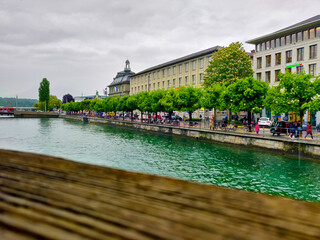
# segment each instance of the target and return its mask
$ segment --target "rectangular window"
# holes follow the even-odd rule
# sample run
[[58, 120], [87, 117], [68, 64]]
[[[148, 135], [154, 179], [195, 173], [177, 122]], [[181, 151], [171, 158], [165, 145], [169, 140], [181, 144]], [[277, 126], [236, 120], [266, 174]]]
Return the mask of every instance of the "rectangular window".
[[296, 34], [292, 34], [291, 37], [291, 41], [292, 43], [296, 43]]
[[262, 43], [261, 46], [262, 51], [266, 50], [265, 49], [265, 43]]
[[269, 50], [270, 48], [270, 41], [267, 41], [266, 44], [266, 50]]
[[162, 89], [166, 88], [165, 87], [165, 81], [162, 81]]
[[276, 48], [280, 47], [280, 39], [278, 37], [275, 41], [275, 46]]
[[202, 59], [204, 58], [200, 59], [200, 68], [201, 70], [204, 66], [204, 59]]
[[311, 74], [314, 78], [316, 75], [316, 64], [310, 64], [309, 67], [309, 74]]
[[135, 91], [133, 92], [137, 93], [137, 90], [135, 86]]
[[182, 78], [180, 76], [179, 81], [179, 86], [183, 85], [182, 84]]
[[315, 59], [317, 56], [317, 45], [311, 45], [309, 48], [309, 54], [310, 52], [309, 57], [311, 59]]
[[188, 63], [186, 63], [185, 66], [185, 72], [188, 72]]
[[262, 66], [262, 57], [258, 57], [260, 58], [257, 58], [257, 67], [259, 70]]
[[270, 67], [271, 65], [271, 55], [267, 55], [266, 58], [266, 67]]
[[179, 74], [183, 73], [182, 72], [182, 65], [180, 63], [179, 68]]
[[297, 35], [297, 42], [303, 41], [302, 40], [302, 32], [298, 32]]
[[288, 68], [287, 67], [286, 72], [291, 73], [292, 72], [292, 68]]
[[158, 82], [158, 89], [160, 89], [160, 82]]
[[261, 81], [261, 73], [257, 73], [257, 80], [260, 81]]
[[276, 60], [275, 65], [281, 65], [281, 53], [276, 53], [275, 56], [276, 59], [274, 60]]
[[291, 44], [291, 35], [287, 35], [289, 36], [286, 36], [286, 45]]
[[271, 48], [272, 50], [275, 46], [275, 40], [271, 40], [270, 42], [271, 44]]
[[168, 68], [167, 71], [168, 75], [167, 73], [167, 76], [170, 76], [170, 68]]
[[285, 37], [281, 37], [281, 46], [284, 46], [285, 44]]
[[286, 51], [286, 63], [291, 63], [292, 61], [292, 50], [288, 51]]
[[309, 32], [309, 39], [311, 39], [315, 38], [315, 29], [310, 29]]
[[147, 85], [145, 85], [145, 89], [147, 92], [148, 88], [147, 90]]
[[320, 27], [317, 27], [316, 30], [316, 37], [319, 38], [320, 36]]
[[156, 87], [154, 82], [153, 85], [153, 90], [156, 90]]
[[304, 41], [309, 39], [309, 37], [308, 30], [307, 30], [303, 32], [303, 39]]
[[165, 77], [165, 69], [162, 70], [163, 74], [163, 77]]
[[186, 76], [185, 79], [185, 86], [188, 86], [188, 76]]
[[282, 70], [275, 70], [275, 81], [278, 82], [279, 80], [279, 76], [278, 76], [281, 71]]
[[201, 73], [199, 74], [200, 84], [204, 83], [203, 82], [203, 74]]
[[270, 83], [271, 77], [271, 72], [269, 71], [268, 70], [265, 74], [266, 78], [265, 76], [265, 81], [269, 83]]
[[158, 72], [158, 78], [160, 78], [160, 69]]
[[171, 86], [170, 83], [170, 80], [166, 81], [168, 82], [168, 88], [172, 87]]
[[299, 74], [302, 72], [303, 68], [303, 66], [298, 66], [296, 69], [296, 73]]
[[176, 66], [174, 66], [173, 69], [173, 73], [175, 76], [176, 72]]
[[195, 75], [192, 75], [192, 85], [195, 85], [196, 83]]
[[175, 87], [176, 80], [174, 78], [173, 81], [173, 87]]
[[297, 51], [297, 61], [303, 61], [304, 57], [304, 48], [298, 48]]
[[142, 84], [141, 89], [142, 92], [144, 87], [144, 86]]
[[260, 44], [256, 44], [256, 51], [259, 52], [261, 51], [260, 46]]
[[152, 90], [151, 89], [151, 84], [148, 84], [148, 91]]
[[195, 70], [196, 68], [196, 61], [192, 61], [192, 70]]

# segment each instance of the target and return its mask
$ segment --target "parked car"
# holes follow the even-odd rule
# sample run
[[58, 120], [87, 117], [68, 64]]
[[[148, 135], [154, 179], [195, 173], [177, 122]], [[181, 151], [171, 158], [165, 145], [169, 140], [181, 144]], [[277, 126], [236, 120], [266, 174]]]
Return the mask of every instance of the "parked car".
[[273, 135], [277, 134], [278, 136], [282, 133], [287, 135], [289, 132], [289, 127], [291, 123], [292, 122], [282, 121], [277, 121], [279, 122], [274, 122], [271, 127], [270, 130], [270, 131]]
[[270, 127], [271, 126], [271, 122], [269, 118], [265, 117], [261, 117], [258, 122], [258, 125], [261, 126]]

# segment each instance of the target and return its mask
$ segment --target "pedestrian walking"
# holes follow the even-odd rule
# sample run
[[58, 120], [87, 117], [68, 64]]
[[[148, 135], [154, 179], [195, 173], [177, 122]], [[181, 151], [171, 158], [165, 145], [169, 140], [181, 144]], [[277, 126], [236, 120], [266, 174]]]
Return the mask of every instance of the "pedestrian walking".
[[260, 128], [259, 124], [256, 124], [255, 129], [257, 136], [259, 133]]
[[305, 140], [310, 133], [311, 138], [313, 139], [312, 131], [312, 127], [310, 121], [307, 126], [307, 129], [305, 138]]
[[290, 132], [291, 134], [290, 133], [290, 138], [293, 139], [295, 138], [296, 131], [295, 130], [295, 124], [293, 123], [291, 123], [289, 127]]
[[210, 123], [209, 124], [210, 130], [213, 130], [214, 129], [213, 124], [214, 126], [213, 122], [214, 123], [213, 119], [210, 119]]

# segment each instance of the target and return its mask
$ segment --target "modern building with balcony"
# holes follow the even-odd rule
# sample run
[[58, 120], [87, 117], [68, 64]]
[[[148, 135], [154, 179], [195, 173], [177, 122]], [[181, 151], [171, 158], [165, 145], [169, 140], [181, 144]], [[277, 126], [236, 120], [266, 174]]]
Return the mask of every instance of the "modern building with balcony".
[[152, 91], [160, 89], [165, 89], [175, 88], [183, 86], [193, 86], [200, 87], [203, 82], [203, 77], [206, 69], [212, 57], [212, 54], [217, 51], [222, 47], [217, 46], [207, 49], [179, 58], [154, 66], [139, 72], [130, 78], [130, 95], [136, 94], [140, 92], [147, 91]]
[[291, 72], [300, 73], [304, 69], [306, 73], [311, 73], [314, 77], [320, 73], [319, 49], [320, 39], [320, 15], [308, 19], [275, 32], [248, 41], [245, 43], [254, 44], [255, 46], [255, 52], [253, 55], [253, 63], [254, 77], [259, 80], [268, 82], [271, 85], [277, 85], [278, 79], [278, 73], [287, 71]]
[[[313, 17], [272, 33], [248, 41], [245, 43], [254, 44], [255, 46], [255, 50], [253, 56], [253, 63], [254, 77], [258, 80], [268, 82], [272, 86], [277, 85], [279, 81], [278, 74], [287, 71], [299, 74], [304, 69], [306, 73], [316, 76], [320, 73], [320, 54], [319, 50], [320, 40], [320, 15], [318, 15]], [[315, 113], [307, 113], [305, 119], [312, 122], [314, 126], [316, 123]], [[292, 113], [287, 117], [293, 121], [297, 120], [296, 116]], [[270, 117], [271, 113], [266, 112], [266, 116]], [[318, 119], [320, 119], [320, 115], [318, 112], [317, 116], [319, 115]]]

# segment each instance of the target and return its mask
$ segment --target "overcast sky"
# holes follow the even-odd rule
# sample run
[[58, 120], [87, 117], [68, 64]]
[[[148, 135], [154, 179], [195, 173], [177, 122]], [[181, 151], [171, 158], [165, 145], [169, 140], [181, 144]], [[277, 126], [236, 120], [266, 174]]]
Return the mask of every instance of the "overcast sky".
[[[245, 42], [247, 40], [270, 33], [319, 14], [320, 0], [270, 0], [266, 1], [252, 0], [71, 0], [0, 0], [0, 97], [38, 98], [38, 88], [42, 78], [47, 78], [50, 82], [50, 93], [61, 99], [64, 94], [69, 93], [74, 96], [93, 95], [97, 89], [101, 95], [105, 87], [111, 83], [117, 72], [123, 70], [126, 58], [130, 59], [132, 71], [137, 72], [161, 63], [218, 45], [226, 46], [235, 41]], [[250, 51], [255, 46], [244, 44], [245, 50]]]

